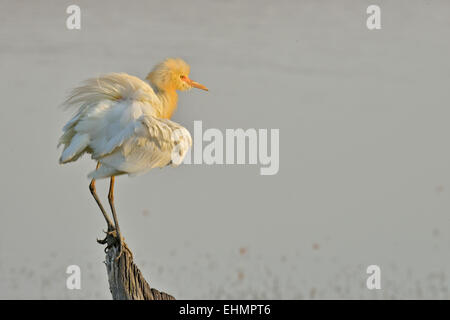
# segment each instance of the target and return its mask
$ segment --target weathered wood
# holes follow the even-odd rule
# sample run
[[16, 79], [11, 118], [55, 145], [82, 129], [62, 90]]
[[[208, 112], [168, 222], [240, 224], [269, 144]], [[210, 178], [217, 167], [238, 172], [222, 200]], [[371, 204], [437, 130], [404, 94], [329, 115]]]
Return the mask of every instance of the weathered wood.
[[124, 247], [123, 252], [118, 261], [116, 258], [119, 252], [116, 239], [114, 234], [108, 234], [105, 240], [108, 245], [106, 250], [106, 258], [105, 262], [107, 270], [110, 291], [114, 300], [176, 300], [173, 296], [150, 287], [140, 271], [133, 261], [133, 254], [126, 244], [123, 241]]

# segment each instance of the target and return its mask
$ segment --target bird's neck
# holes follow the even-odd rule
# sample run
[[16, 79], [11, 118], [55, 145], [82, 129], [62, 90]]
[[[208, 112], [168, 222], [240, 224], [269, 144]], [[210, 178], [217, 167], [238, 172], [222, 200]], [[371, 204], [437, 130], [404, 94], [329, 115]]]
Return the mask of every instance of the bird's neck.
[[178, 96], [175, 89], [161, 89], [157, 88], [156, 93], [158, 97], [162, 103], [162, 111], [160, 116], [161, 118], [170, 119], [176, 109], [178, 100]]

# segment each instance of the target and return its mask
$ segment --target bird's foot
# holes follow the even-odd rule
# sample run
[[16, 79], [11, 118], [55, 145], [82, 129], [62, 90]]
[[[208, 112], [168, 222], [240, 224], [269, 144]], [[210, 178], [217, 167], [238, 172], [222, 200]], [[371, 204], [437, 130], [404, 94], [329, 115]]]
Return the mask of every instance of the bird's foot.
[[97, 241], [98, 243], [103, 245], [108, 243], [108, 236], [116, 237], [115, 236], [115, 231], [114, 227], [108, 226], [108, 227], [107, 231], [103, 231], [106, 235], [104, 239], [98, 239], [97, 237]]
[[117, 246], [118, 252], [118, 253], [115, 259], [117, 262], [124, 252], [124, 250], [127, 250], [130, 254], [132, 258], [133, 256], [131, 252], [126, 245], [124, 241], [124, 239], [120, 234], [118, 237], [118, 233], [116, 229], [112, 229], [108, 228], [108, 231], [104, 231], [106, 235], [107, 236], [103, 239], [97, 239], [97, 242], [101, 244], [105, 244], [107, 245], [104, 250], [106, 254], [110, 248], [111, 249], [113, 246]]
[[114, 246], [117, 246], [118, 252], [118, 253], [115, 259], [117, 261], [122, 256], [124, 248], [124, 239], [119, 233], [119, 236], [117, 230], [107, 230], [105, 239], [101, 240], [97, 240], [99, 243], [108, 245], [105, 248], [105, 253], [111, 248]]

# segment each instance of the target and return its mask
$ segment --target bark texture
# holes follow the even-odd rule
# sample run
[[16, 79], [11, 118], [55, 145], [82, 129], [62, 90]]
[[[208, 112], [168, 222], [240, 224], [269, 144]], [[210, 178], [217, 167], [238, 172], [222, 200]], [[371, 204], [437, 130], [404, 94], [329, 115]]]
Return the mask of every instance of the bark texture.
[[117, 261], [116, 258], [119, 252], [116, 239], [113, 234], [108, 234], [105, 240], [107, 244], [105, 265], [106, 265], [111, 295], [114, 300], [176, 300], [173, 296], [150, 287], [148, 283], [144, 278], [141, 272], [133, 261], [133, 255], [131, 251], [125, 243], [122, 255]]

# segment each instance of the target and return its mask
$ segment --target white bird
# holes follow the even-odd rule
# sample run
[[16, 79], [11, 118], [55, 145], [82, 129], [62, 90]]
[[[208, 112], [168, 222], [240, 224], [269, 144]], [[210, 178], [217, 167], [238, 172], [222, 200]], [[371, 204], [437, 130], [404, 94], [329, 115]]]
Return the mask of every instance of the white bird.
[[[176, 109], [178, 97], [176, 90], [184, 91], [193, 88], [209, 90], [204, 86], [188, 78], [190, 66], [181, 59], [169, 58], [155, 66], [144, 81], [136, 77], [123, 73], [113, 73], [87, 80], [84, 85], [74, 89], [64, 105], [68, 107], [79, 106], [78, 112], [74, 116], [63, 128], [63, 134], [60, 138], [58, 146], [65, 145], [59, 161], [62, 164], [74, 161], [86, 153], [91, 154], [92, 159], [97, 160], [97, 168], [88, 175], [92, 180], [89, 186], [91, 193], [96, 201], [107, 223], [108, 233], [116, 232], [119, 245], [118, 259], [124, 249], [114, 204], [114, 178], [119, 175], [126, 174], [132, 175], [145, 172], [156, 167], [179, 166], [193, 142], [187, 129], [169, 119]], [[96, 193], [95, 179], [111, 177], [108, 198], [114, 221], [114, 225], [103, 207]]]

